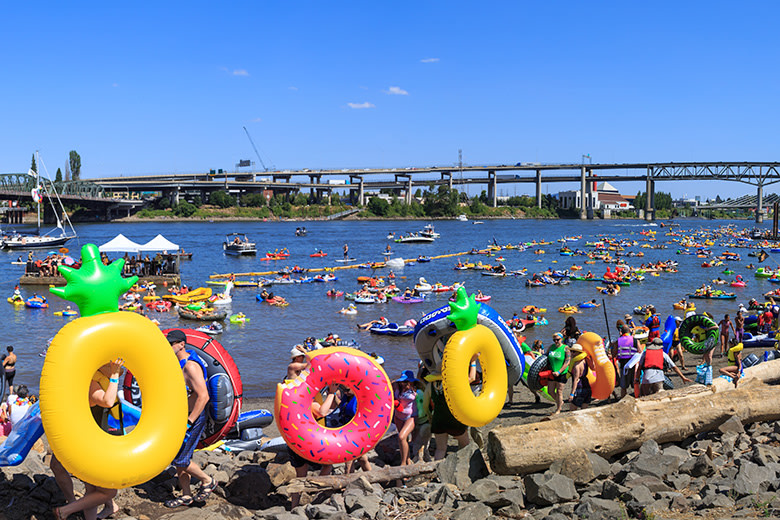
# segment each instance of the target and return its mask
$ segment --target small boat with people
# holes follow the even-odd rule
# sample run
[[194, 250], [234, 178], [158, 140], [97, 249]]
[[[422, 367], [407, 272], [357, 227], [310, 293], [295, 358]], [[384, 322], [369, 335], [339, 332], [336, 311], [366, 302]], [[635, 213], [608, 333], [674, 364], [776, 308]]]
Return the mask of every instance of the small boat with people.
[[305, 227], [297, 227], [295, 232], [295, 236], [298, 237], [302, 237], [307, 235], [307, 231]]
[[424, 227], [422, 231], [420, 231], [420, 235], [432, 238], [440, 238], [440, 233], [436, 232], [432, 223], [430, 223], [425, 226]]
[[227, 237], [223, 243], [223, 249], [226, 254], [237, 255], [257, 255], [256, 243], [250, 241], [245, 234], [239, 233], [232, 233], [225, 236]]
[[434, 238], [417, 233], [413, 233], [406, 235], [402, 235], [394, 240], [397, 243], [430, 243], [434, 242]]
[[214, 336], [222, 333], [224, 328], [223, 325], [215, 321], [208, 325], [204, 325], [195, 329], [196, 331], [205, 333], [211, 336]]
[[188, 309], [182, 306], [177, 306], [177, 311], [180, 317], [184, 319], [202, 321], [223, 321], [227, 316], [227, 311], [218, 309], [211, 307], [204, 307], [197, 310]]
[[370, 333], [378, 335], [397, 336], [409, 336], [413, 334], [414, 330], [414, 326], [405, 325], [401, 325], [392, 322], [384, 325], [377, 323], [373, 325], [368, 329]]

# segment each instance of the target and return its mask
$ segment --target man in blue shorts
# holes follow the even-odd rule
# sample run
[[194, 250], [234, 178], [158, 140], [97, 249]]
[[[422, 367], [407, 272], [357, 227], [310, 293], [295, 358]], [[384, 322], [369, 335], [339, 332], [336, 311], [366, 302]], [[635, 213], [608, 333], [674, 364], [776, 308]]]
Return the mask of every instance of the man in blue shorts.
[[[182, 446], [172, 463], [176, 469], [177, 476], [182, 493], [180, 497], [165, 501], [165, 507], [175, 507], [190, 505], [194, 502], [204, 502], [217, 486], [216, 480], [210, 477], [195, 463], [191, 462], [192, 456], [206, 425], [207, 420], [205, 408], [209, 400], [208, 390], [206, 384], [203, 367], [196, 361], [186, 349], [186, 335], [182, 330], [174, 329], [167, 333], [167, 338], [178, 359], [183, 372], [188, 398], [188, 407], [187, 432]], [[190, 485], [191, 477], [197, 478], [201, 483], [198, 494], [193, 497]]]

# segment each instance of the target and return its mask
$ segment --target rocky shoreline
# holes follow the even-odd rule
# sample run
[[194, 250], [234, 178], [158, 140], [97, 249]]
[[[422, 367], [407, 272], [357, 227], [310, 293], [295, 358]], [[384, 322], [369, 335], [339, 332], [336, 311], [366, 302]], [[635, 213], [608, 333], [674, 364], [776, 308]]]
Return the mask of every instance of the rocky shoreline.
[[[173, 494], [177, 482], [170, 469], [145, 484], [120, 491], [117, 500], [120, 510], [113, 518], [130, 520], [247, 519], [292, 520], [339, 518], [485, 520], [489, 518], [522, 518], [540, 520], [589, 519], [756, 518], [780, 515], [780, 481], [780, 422], [754, 423], [746, 427], [734, 416], [716, 430], [691, 437], [680, 443], [658, 445], [655, 441], [646, 441], [640, 448], [610, 460], [581, 450], [576, 455], [554, 463], [547, 471], [520, 476], [492, 475], [482, 451], [473, 443], [460, 451], [451, 451], [432, 473], [409, 478], [404, 486], [372, 484], [362, 476], [340, 491], [303, 492], [300, 506], [289, 512], [286, 486], [296, 475], [285, 453], [199, 451], [193, 459], [218, 480], [219, 486], [205, 504], [171, 510], [161, 504]], [[4, 505], [1, 516], [10, 520], [52, 518], [51, 508], [64, 502], [43, 455], [33, 450], [21, 466], [1, 468], [0, 500]], [[397, 463], [395, 434], [380, 442], [371, 461], [375, 468]], [[77, 483], [76, 490], [83, 493], [83, 484]], [[343, 473], [343, 466], [336, 466], [336, 474]]]

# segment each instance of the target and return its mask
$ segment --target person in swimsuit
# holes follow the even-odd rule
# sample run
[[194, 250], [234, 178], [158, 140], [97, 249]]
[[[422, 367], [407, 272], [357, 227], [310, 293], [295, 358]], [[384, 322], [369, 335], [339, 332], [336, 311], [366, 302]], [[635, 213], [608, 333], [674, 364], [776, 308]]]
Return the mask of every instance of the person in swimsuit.
[[407, 370], [403, 372], [402, 376], [393, 382], [395, 403], [393, 418], [393, 422], [398, 431], [398, 439], [402, 466], [410, 463], [410, 449], [408, 439], [415, 427], [415, 407], [416, 393], [415, 384], [417, 381], [412, 370]]
[[[69, 474], [53, 454], [50, 464], [55, 480], [65, 496], [68, 503], [53, 510], [54, 519], [64, 520], [77, 512], [83, 511], [84, 517], [88, 520], [107, 517], [120, 510], [113, 500], [117, 493], [117, 489], [102, 488], [85, 482], [86, 493], [76, 501], [73, 489], [73, 483]], [[93, 416], [98, 424], [104, 431], [108, 431], [108, 410], [117, 404], [119, 378], [124, 362], [122, 358], [118, 358], [100, 367], [90, 382], [89, 393], [89, 402]], [[106, 504], [103, 510], [98, 516], [97, 507], [101, 504]]]
[[7, 348], [7, 353], [3, 361], [3, 367], [4, 371], [5, 383], [8, 389], [9, 395], [14, 393], [13, 383], [16, 372], [15, 365], [17, 361], [17, 357], [14, 351], [14, 347], [9, 345]]
[[[207, 423], [206, 405], [209, 401], [209, 396], [204, 375], [204, 369], [192, 356], [186, 349], [186, 335], [182, 330], [174, 329], [168, 332], [166, 336], [179, 362], [182, 369], [187, 390], [188, 403], [187, 431], [182, 446], [173, 461], [182, 495], [163, 503], [167, 507], [178, 507], [184, 505], [190, 505], [194, 502], [205, 502], [217, 486], [216, 480], [204, 472], [197, 463], [192, 462], [192, 456]], [[198, 494], [193, 497], [190, 485], [190, 480], [194, 475], [201, 483]]]
[[349, 249], [348, 244], [345, 243], [343, 247], [343, 257], [345, 260], [349, 258], [348, 257]]

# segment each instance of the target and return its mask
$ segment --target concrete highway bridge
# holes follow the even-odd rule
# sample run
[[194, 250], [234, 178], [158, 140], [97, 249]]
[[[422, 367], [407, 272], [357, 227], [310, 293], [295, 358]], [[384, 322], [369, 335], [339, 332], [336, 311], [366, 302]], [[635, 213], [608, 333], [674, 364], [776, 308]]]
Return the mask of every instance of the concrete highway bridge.
[[308, 189], [311, 196], [319, 197], [337, 190], [345, 190], [358, 205], [364, 205], [367, 191], [389, 189], [404, 195], [406, 202], [410, 204], [415, 186], [446, 185], [451, 188], [461, 185], [486, 185], [489, 202], [496, 207], [499, 184], [535, 183], [537, 204], [541, 208], [542, 183], [580, 183], [582, 196], [579, 210], [581, 218], [593, 218], [592, 189], [595, 182], [645, 182], [648, 195], [644, 213], [647, 220], [655, 219], [654, 196], [656, 182], [691, 180], [711, 180], [739, 182], [756, 186], [756, 222], [762, 222], [764, 214], [763, 187], [780, 181], [780, 162], [697, 162], [690, 163], [549, 164], [521, 163], [514, 165], [429, 167], [397, 169], [365, 169], [273, 171], [256, 173], [236, 172], [126, 176], [89, 179], [103, 189], [105, 194], [126, 194], [142, 192], [158, 192], [177, 202], [180, 196], [197, 195], [206, 200], [213, 191], [225, 190], [235, 193], [250, 193], [268, 190], [277, 193], [294, 194]]

